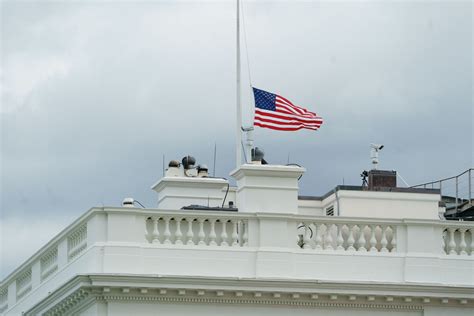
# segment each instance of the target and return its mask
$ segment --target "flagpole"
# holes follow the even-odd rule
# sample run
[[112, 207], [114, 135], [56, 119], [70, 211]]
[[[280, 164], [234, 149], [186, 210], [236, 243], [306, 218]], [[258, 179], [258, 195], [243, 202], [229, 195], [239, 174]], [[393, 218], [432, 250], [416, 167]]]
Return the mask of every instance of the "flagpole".
[[242, 125], [242, 118], [241, 95], [241, 85], [240, 46], [240, 1], [238, 0], [236, 2], [237, 6], [236, 17], [236, 61], [236, 103], [237, 107], [236, 138], [236, 167], [239, 168], [242, 162], [242, 133], [241, 129]]

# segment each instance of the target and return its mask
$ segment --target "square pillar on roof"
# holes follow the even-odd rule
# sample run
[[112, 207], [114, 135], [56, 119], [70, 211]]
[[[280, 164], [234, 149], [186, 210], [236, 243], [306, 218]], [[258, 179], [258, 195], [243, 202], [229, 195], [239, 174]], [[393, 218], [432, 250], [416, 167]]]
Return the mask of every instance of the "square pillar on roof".
[[304, 168], [295, 166], [271, 165], [245, 164], [229, 174], [237, 180], [237, 205], [239, 212], [266, 213], [296, 214], [298, 210], [298, 180], [302, 174], [306, 171]]

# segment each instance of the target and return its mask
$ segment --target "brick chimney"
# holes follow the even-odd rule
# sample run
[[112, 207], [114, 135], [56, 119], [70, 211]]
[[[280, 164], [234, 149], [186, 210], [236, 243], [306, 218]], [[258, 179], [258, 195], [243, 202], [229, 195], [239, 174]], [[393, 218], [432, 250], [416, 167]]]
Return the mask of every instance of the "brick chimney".
[[396, 171], [378, 170], [373, 169], [369, 171], [368, 176], [368, 189], [376, 191], [379, 190], [383, 190], [386, 188], [397, 188], [397, 176]]

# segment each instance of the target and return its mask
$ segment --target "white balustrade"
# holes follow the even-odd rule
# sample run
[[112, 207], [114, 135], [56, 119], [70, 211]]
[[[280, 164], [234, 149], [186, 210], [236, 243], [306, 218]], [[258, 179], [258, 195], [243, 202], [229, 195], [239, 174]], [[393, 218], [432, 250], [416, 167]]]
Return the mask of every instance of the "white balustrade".
[[357, 251], [362, 252], [366, 252], [367, 250], [366, 246], [365, 229], [365, 225], [360, 225], [359, 227], [358, 225], [358, 230], [359, 236], [357, 246]]
[[347, 239], [347, 251], [354, 251], [356, 250], [354, 246], [355, 241], [354, 236], [354, 227], [350, 228], [348, 228], [349, 234], [348, 238]]
[[382, 252], [396, 252], [396, 225], [391, 225], [356, 223], [346, 223], [336, 219], [332, 222], [327, 222], [323, 221], [306, 221], [298, 223], [300, 238], [300, 246], [304, 249], [313, 249], [319, 251], [335, 251]]
[[[313, 226], [315, 230], [315, 249], [318, 250], [322, 250], [322, 241], [321, 230], [322, 226], [314, 225]], [[307, 227], [309, 227], [309, 224], [304, 225]]]
[[240, 227], [242, 228], [241, 230], [243, 233], [242, 239], [243, 243], [242, 246], [247, 247], [248, 245], [248, 220], [244, 220], [239, 222], [241, 223]]
[[49, 250], [46, 254], [42, 256], [40, 260], [41, 273], [40, 277], [42, 282], [44, 280], [52, 274], [58, 269], [58, 252], [57, 247], [52, 248], [54, 249]]
[[194, 240], [193, 223], [194, 219], [192, 218], [186, 218], [186, 221], [188, 225], [188, 228], [186, 236], [187, 240], [187, 245], [195, 245]]
[[183, 245], [182, 238], [181, 225], [182, 220], [181, 218], [177, 218], [176, 221], [175, 242], [175, 244], [178, 245]]
[[17, 300], [21, 299], [23, 297], [32, 290], [32, 272], [30, 267], [29, 269], [20, 274], [16, 280], [16, 288], [17, 292], [16, 294]]
[[473, 232], [472, 228], [452, 226], [444, 229], [442, 233], [442, 243], [441, 245], [444, 253], [448, 255], [455, 255], [464, 256], [473, 255], [474, 243]]
[[231, 221], [232, 225], [232, 246], [238, 246], [239, 237], [238, 234], [238, 221], [234, 220]]
[[71, 260], [78, 256], [81, 252], [85, 250], [87, 246], [87, 226], [88, 225], [84, 224], [78, 228], [67, 237], [68, 249], [68, 259]]
[[304, 227], [303, 244], [303, 248], [306, 249], [310, 249], [311, 247], [311, 231], [309, 225], [308, 225], [305, 223], [303, 223]]
[[210, 246], [217, 246], [217, 244], [216, 240], [217, 236], [215, 230], [215, 225], [216, 219], [210, 219], [210, 225], [211, 225], [209, 237], [210, 240], [209, 243]]
[[[154, 218], [153, 220], [153, 224], [152, 241], [154, 243], [160, 243], [159, 236], [158, 223], [159, 219], [158, 218]], [[147, 236], [147, 233], [146, 234]]]
[[332, 224], [329, 224], [325, 225], [326, 229], [325, 228], [326, 233], [324, 237], [324, 249], [327, 250], [334, 250], [333, 243], [333, 236], [332, 238], [333, 232], [331, 228], [332, 228]]
[[200, 218], [198, 219], [199, 225], [199, 231], [198, 235], [199, 239], [198, 245], [201, 246], [202, 246], [206, 245], [205, 238], [206, 236], [204, 230], [204, 223], [205, 219], [204, 218]]
[[3, 313], [6, 309], [7, 311], [8, 305], [8, 288], [6, 287], [0, 289], [0, 313]]
[[221, 242], [221, 246], [227, 246], [229, 245], [227, 241], [228, 237], [227, 230], [227, 221], [229, 220], [221, 220], [222, 225]]
[[372, 252], [376, 252], [379, 250], [376, 248], [377, 242], [377, 240], [375, 236], [376, 227], [375, 225], [371, 225], [370, 228], [371, 233], [370, 244], [370, 251]]
[[344, 242], [344, 239], [342, 235], [343, 226], [345, 226], [342, 224], [338, 224], [336, 225], [338, 233], [337, 234], [337, 245], [336, 250], [340, 251], [344, 251], [345, 250], [343, 246]]
[[397, 252], [397, 234], [396, 227], [394, 226], [389, 226], [390, 229], [392, 233], [391, 246], [392, 244], [391, 252]]
[[194, 216], [190, 214], [175, 216], [168, 215], [164, 216], [159, 215], [147, 217], [145, 225], [145, 237], [148, 242], [154, 244], [177, 245], [200, 246], [229, 247], [243, 247], [248, 245], [248, 237], [247, 224], [244, 219], [238, 218], [229, 218], [212, 215], [207, 216], [205, 215]]
[[381, 246], [381, 252], [388, 252], [387, 245], [388, 245], [388, 241], [386, 236], [387, 234], [387, 229], [382, 229], [382, 237], [380, 242]]
[[[395, 252], [402, 256], [408, 251], [415, 251], [419, 245], [406, 237], [417, 235], [420, 225], [432, 225], [435, 230], [419, 230], [422, 238], [438, 245], [430, 245], [431, 249], [440, 249], [434, 255], [464, 258], [466, 260], [472, 259], [474, 245], [473, 226], [470, 222], [422, 221], [333, 217], [334, 218], [275, 214], [270, 217], [251, 214], [223, 212], [157, 211], [127, 210], [125, 214], [132, 212], [133, 220], [129, 222], [145, 225], [144, 230], [145, 239], [137, 234], [136, 243], [147, 242], [150, 246], [169, 247], [206, 247], [218, 249], [229, 249], [249, 246], [249, 238], [262, 233], [261, 228], [267, 220], [284, 222], [292, 225], [297, 233], [298, 244], [304, 251], [317, 253], [334, 254], [349, 252], [355, 256], [388, 255]], [[88, 237], [88, 220], [80, 220], [59, 235], [46, 247], [36, 254], [0, 284], [0, 314], [8, 309], [18, 301], [34, 291], [33, 287], [40, 286], [50, 280], [52, 275], [67, 267], [67, 262], [79, 257], [89, 246], [93, 246], [95, 233]], [[256, 248], [263, 246], [260, 238], [251, 239], [251, 245]], [[106, 229], [107, 222], [102, 223], [90, 232]], [[97, 239], [101, 242], [118, 241], [109, 237], [105, 240]], [[137, 226], [133, 231], [143, 231], [143, 226]], [[139, 223], [135, 221], [137, 214], [143, 219]], [[122, 212], [122, 209], [112, 209], [111, 212]], [[399, 234], [402, 242], [397, 243]], [[9, 287], [13, 293], [8, 293]], [[268, 243], [272, 239], [265, 239]]]

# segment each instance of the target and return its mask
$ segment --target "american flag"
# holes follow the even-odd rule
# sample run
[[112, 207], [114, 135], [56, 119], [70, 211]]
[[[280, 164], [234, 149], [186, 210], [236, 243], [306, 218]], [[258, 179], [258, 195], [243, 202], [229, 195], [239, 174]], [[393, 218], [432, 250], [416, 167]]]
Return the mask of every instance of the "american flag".
[[255, 112], [254, 125], [261, 127], [284, 131], [295, 131], [303, 128], [317, 130], [323, 122], [323, 119], [314, 113], [295, 105], [284, 97], [262, 90], [253, 87], [255, 102]]

